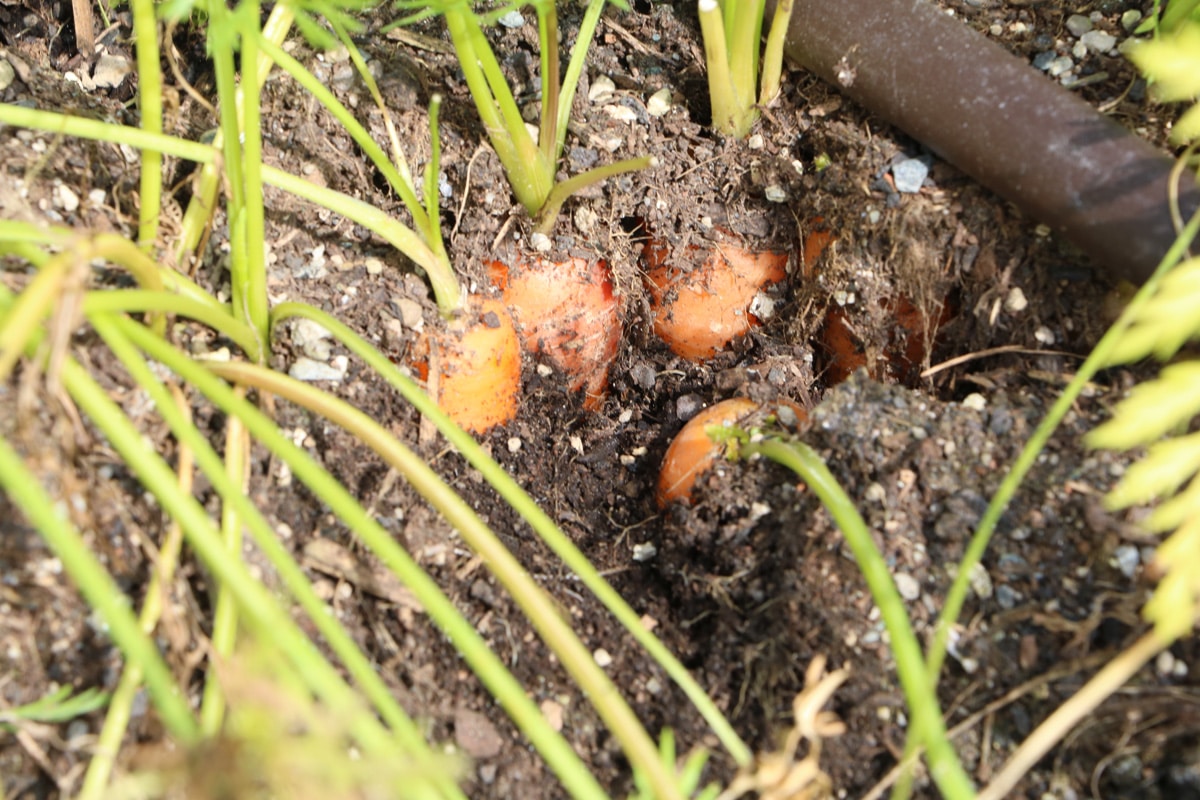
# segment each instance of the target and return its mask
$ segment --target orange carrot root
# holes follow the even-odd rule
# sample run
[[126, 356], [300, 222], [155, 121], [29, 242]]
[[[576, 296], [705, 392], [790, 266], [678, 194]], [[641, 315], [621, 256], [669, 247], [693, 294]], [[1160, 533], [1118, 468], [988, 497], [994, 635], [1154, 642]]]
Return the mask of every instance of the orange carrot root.
[[[646, 285], [651, 297], [654, 331], [677, 355], [692, 360], [709, 359], [736, 338], [745, 334], [760, 321], [750, 310], [755, 298], [768, 284], [780, 282], [786, 278], [787, 254], [778, 252], [750, 253], [731, 241], [713, 247], [699, 267], [690, 270], [670, 260], [669, 250], [660, 241], [652, 240], [646, 244], [643, 253], [646, 269]], [[691, 247], [692, 255], [699, 249]]]
[[509, 311], [501, 300], [490, 298], [472, 298], [468, 302], [464, 313], [446, 326], [431, 333], [419, 347], [417, 370], [427, 381], [431, 362], [437, 365], [437, 399], [439, 407], [464, 429], [474, 433], [483, 433], [497, 425], [506, 423], [515, 418], [519, 403], [521, 355], [518, 337]]
[[584, 407], [594, 411], [603, 404], [609, 367], [616, 355], [621, 333], [619, 303], [614, 294], [609, 269], [603, 261], [590, 262], [582, 258], [572, 258], [560, 264], [533, 258], [511, 269], [501, 262], [491, 262], [488, 267], [493, 283], [503, 290], [505, 299], [518, 324], [522, 341], [528, 352], [544, 355], [568, 377], [568, 386], [573, 391], [584, 390]]
[[[711, 439], [707, 432], [710, 427], [740, 425], [755, 421], [756, 412], [769, 413], [786, 426], [801, 428], [807, 425], [808, 415], [804, 409], [790, 400], [782, 399], [764, 405], [743, 396], [722, 401], [702, 411], [686, 423], [673, 440], [665, 454], [657, 485], [656, 500], [660, 510], [677, 501], [691, 505], [693, 488], [698, 478], [710, 469], [723, 454], [724, 445]], [[760, 422], [762, 415], [757, 413]]]

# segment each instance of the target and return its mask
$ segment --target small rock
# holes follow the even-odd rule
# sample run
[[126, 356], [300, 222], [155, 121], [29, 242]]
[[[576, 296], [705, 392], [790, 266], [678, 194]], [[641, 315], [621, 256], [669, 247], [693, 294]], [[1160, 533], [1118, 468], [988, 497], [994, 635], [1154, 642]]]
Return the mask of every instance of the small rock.
[[349, 62], [337, 64], [333, 69], [330, 81], [330, 87], [343, 91], [349, 90], [354, 84], [357, 76], [355, 66]]
[[307, 357], [299, 357], [292, 365], [288, 372], [289, 376], [297, 380], [308, 382], [321, 381], [341, 381], [345, 375], [345, 367], [340, 369], [335, 365], [323, 363]]
[[1094, 26], [1090, 18], [1079, 14], [1074, 14], [1069, 17], [1065, 24], [1068, 31], [1075, 37], [1080, 37], [1084, 34], [1092, 30]]
[[530, 237], [530, 245], [534, 251], [542, 253], [549, 252], [552, 246], [550, 238], [545, 234], [538, 232], [534, 232]]
[[1034, 338], [1040, 343], [1044, 345], [1053, 345], [1056, 341], [1056, 335], [1047, 326], [1043, 325], [1037, 328], [1034, 333]]
[[639, 362], [630, 369], [630, 377], [637, 386], [642, 389], [648, 391], [653, 389], [656, 382], [657, 374], [654, 368], [650, 365], [644, 362]]
[[292, 268], [294, 278], [319, 280], [327, 275], [325, 251], [325, 247], [322, 245], [317, 247], [312, 251], [311, 256], [308, 260], [301, 260], [299, 264]]
[[922, 159], [910, 158], [899, 162], [893, 165], [892, 170], [896, 191], [903, 193], [915, 193], [919, 191], [929, 171], [929, 167]]
[[603, 669], [611, 665], [613, 660], [611, 655], [604, 648], [599, 648], [593, 652], [593, 657], [597, 665]]
[[1081, 36], [1080, 40], [1090, 51], [1098, 53], [1108, 53], [1116, 46], [1116, 38], [1112, 35], [1102, 31], [1093, 30]]
[[1052, 50], [1036, 53], [1032, 61], [1032, 65], [1038, 70], [1046, 71], [1058, 55]]
[[642, 563], [653, 559], [657, 553], [656, 546], [652, 543], [649, 542], [645, 543], [638, 543], [633, 546], [632, 558], [634, 562]]
[[603, 107], [603, 111], [611, 118], [620, 122], [633, 122], [637, 121], [637, 115], [635, 111], [627, 106], [618, 104], [610, 104]]
[[777, 184], [771, 184], [764, 188], [764, 196], [769, 202], [778, 203], [782, 203], [788, 200], [788, 192]]
[[586, 234], [590, 233], [599, 220], [598, 216], [593, 210], [586, 206], [579, 206], [575, 212], [574, 217], [575, 226], [581, 233]]
[[754, 134], [748, 138], [746, 143], [748, 148], [752, 150], [761, 150], [764, 146], [764, 137], [760, 134]]
[[994, 589], [991, 577], [987, 570], [982, 563], [977, 562], [971, 569], [968, 578], [969, 584], [976, 595], [981, 598], [990, 598], [993, 594]]
[[500, 25], [510, 29], [517, 29], [521, 27], [525, 24], [525, 20], [522, 14], [518, 11], [514, 9], [500, 17], [498, 21]]
[[667, 88], [663, 88], [651, 95], [646, 104], [646, 109], [648, 114], [653, 117], [663, 117], [672, 107], [672, 98], [671, 91]]
[[9, 61], [0, 58], [0, 92], [6, 89], [14, 82], [16, 75], [15, 69]]
[[122, 56], [104, 53], [100, 56], [93, 71], [92, 82], [97, 88], [117, 88], [131, 71], [130, 62]]
[[539, 708], [547, 722], [554, 731], [561, 732], [563, 728], [564, 720], [564, 709], [562, 704], [552, 700], [548, 699], [541, 702]]
[[764, 292], [757, 292], [749, 307], [749, 312], [761, 321], [765, 321], [773, 317], [775, 312], [775, 300]]
[[966, 408], [977, 411], [982, 411], [986, 407], [987, 402], [983, 395], [979, 393], [971, 393], [962, 400], [962, 405]]
[[495, 727], [484, 715], [469, 709], [459, 708], [454, 714], [455, 743], [471, 757], [478, 760], [492, 758], [499, 754], [503, 746], [503, 739]]
[[330, 335], [329, 331], [319, 324], [311, 320], [302, 318], [295, 320], [292, 329], [293, 342], [309, 357], [316, 361], [325, 362], [329, 360], [331, 353], [331, 349], [329, 341]]
[[1124, 12], [1121, 17], [1120, 22], [1123, 29], [1127, 32], [1132, 32], [1138, 26], [1142, 19], [1142, 12], [1136, 9], [1131, 9]]
[[1136, 546], [1126, 544], [1119, 546], [1114, 550], [1112, 562], [1115, 567], [1127, 578], [1133, 578], [1140, 562], [1140, 555]]
[[1009, 610], [1015, 607], [1022, 598], [1019, 592], [1005, 584], [1003, 584], [996, 588], [995, 595], [997, 603], [1002, 609]]
[[54, 189], [54, 202], [57, 207], [67, 213], [74, 213], [78, 208], [80, 204], [80, 198], [72, 189], [63, 184], [59, 184]]
[[605, 75], [601, 75], [594, 79], [589, 86], [587, 95], [589, 102], [596, 103], [605, 102], [611, 99], [615, 92], [616, 87], [612, 79]]
[[685, 394], [676, 399], [676, 416], [682, 421], [687, 421], [696, 415], [703, 408], [703, 402], [700, 397], [694, 394]]
[[523, 444], [522, 440], [518, 437], [510, 437], [507, 442], [507, 448], [509, 452], [514, 454], [519, 452], [522, 448]]
[[405, 327], [418, 332], [423, 328], [424, 320], [422, 308], [419, 303], [408, 297], [393, 297], [393, 306], [398, 313], [400, 321]]
[[1070, 56], [1061, 56], [1053, 59], [1047, 67], [1046, 71], [1053, 77], [1057, 77], [1071, 70], [1074, 66], [1074, 62]]
[[1004, 304], [1004, 309], [1010, 313], [1018, 313], [1027, 307], [1028, 302], [1022, 290], [1018, 287], [1012, 287], [1005, 299]]
[[898, 591], [902, 598], [907, 601], [913, 601], [920, 597], [921, 591], [919, 582], [911, 575], [902, 572], [894, 574], [894, 580]]

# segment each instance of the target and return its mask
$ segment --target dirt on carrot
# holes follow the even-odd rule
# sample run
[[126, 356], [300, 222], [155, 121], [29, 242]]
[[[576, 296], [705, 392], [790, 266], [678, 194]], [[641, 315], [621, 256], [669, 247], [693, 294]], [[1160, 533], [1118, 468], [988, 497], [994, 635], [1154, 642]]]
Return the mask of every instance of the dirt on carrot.
[[774, 299], [764, 292], [767, 286], [785, 281], [789, 255], [785, 252], [753, 252], [746, 250], [735, 236], [727, 235], [709, 249], [690, 244], [681, 253], [672, 251], [661, 241], [652, 239], [644, 246], [643, 257], [646, 269], [645, 283], [651, 299], [654, 332], [678, 355], [694, 361], [711, 357], [773, 313]]
[[605, 261], [573, 257], [561, 262], [533, 257], [523, 259], [512, 267], [501, 261], [492, 261], [487, 266], [492, 283], [502, 290], [504, 301], [512, 311], [525, 351], [535, 356], [542, 355], [566, 375], [569, 390], [585, 392], [584, 407], [593, 411], [602, 404], [607, 386], [609, 367], [616, 356], [622, 330], [619, 301], [614, 294], [611, 274]]

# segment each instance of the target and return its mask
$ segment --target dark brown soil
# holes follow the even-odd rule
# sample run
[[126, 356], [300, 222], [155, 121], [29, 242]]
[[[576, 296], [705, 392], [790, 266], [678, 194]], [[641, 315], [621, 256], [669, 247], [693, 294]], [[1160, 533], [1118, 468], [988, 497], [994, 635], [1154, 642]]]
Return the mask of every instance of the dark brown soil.
[[[832, 703], [848, 732], [828, 743], [821, 762], [840, 797], [867, 797], [897, 762], [907, 718], [881, 621], [836, 525], [795, 476], [765, 462], [723, 466], [701, 480], [695, 504], [661, 511], [653, 503], [657, 469], [670, 439], [697, 409], [730, 396], [791, 399], [812, 410], [808, 440], [855, 500], [904, 590], [918, 636], [927, 636], [974, 524], [1025, 440], [1112, 317], [1112, 292], [1073, 249], [938, 160], [919, 194], [897, 194], [887, 172], [897, 155], [922, 155], [921, 147], [805, 74], [790, 73], [781, 102], [764, 115], [755, 144], [723, 141], [709, 133], [699, 34], [691, 4], [640, 3], [603, 23], [576, 106], [566, 170], [652, 152], [658, 169], [620, 178], [569, 202], [552, 238], [555, 250], [609, 261], [620, 292], [625, 333], [602, 411], [587, 413], [554, 372], [526, 363], [526, 395], [519, 420], [484, 437], [494, 455], [573, 538], [689, 668], [755, 749], [770, 749], [785, 730], [807, 666], [819, 654], [852, 673]], [[965, 766], [983, 784], [1032, 728], [1144, 629], [1137, 613], [1152, 585], [1141, 560], [1122, 571], [1117, 556], [1146, 555], [1132, 518], [1104, 512], [1100, 500], [1130, 457], [1085, 451], [1080, 442], [1136, 376], [1110, 372], [1079, 402], [1006, 513], [964, 614], [940, 693]], [[312, 557], [311, 542], [327, 541], [364, 560], [360, 544], [265, 458], [256, 465], [252, 493], [290, 542], [410, 712], [427, 723], [430, 737], [482, 753], [464, 786], [472, 797], [560, 797], [564, 793], [437, 630], [395, 598], [367, 591]], [[278, 421], [359, 496], [435, 578], [536, 699], [562, 707], [564, 735], [615, 795], [631, 791], [628, 767], [612, 739], [511, 601], [418, 496], [346, 433], [283, 404]], [[437, 25], [427, 24], [404, 36], [360, 36], [415, 170], [430, 157], [425, 107], [432, 91], [443, 92], [444, 225], [463, 280], [485, 286], [484, 260], [523, 247], [531, 228], [511, 198]], [[1194, 643], [1184, 642], [1100, 710], [1021, 784], [1021, 797], [1196, 797], [1200, 792]], [[567, 610], [585, 644], [612, 656], [608, 670], [652, 734], [670, 726], [683, 748], [716, 742], [673, 685], [461, 458], [421, 432], [417, 414], [353, 359], [344, 380], [328, 386], [420, 449]], [[299, 300], [329, 310], [401, 362], [421, 326], [402, 322], [415, 302], [436, 325], [427, 290], [401, 255], [347, 221], [270, 190], [271, 300]], [[682, 245], [735, 232], [794, 254], [772, 319], [729, 350], [701, 365], [676, 358], [652, 333], [638, 255], [647, 231]], [[65, 414], [60, 400], [19, 381], [0, 390], [4, 434], [14, 440], [132, 596], [142, 591], [163, 524], [104, 443]], [[35, 533], [6, 512], [0, 540], [0, 704], [29, 703], [58, 685], [114, 687], [120, 660]], [[134, 229], [138, 165], [115, 147], [0, 129], [0, 214], [126, 232]], [[287, 77], [274, 76], [263, 91], [267, 163], [360, 197], [404, 219], [404, 210], [336, 122]], [[64, 4], [0, 4], [0, 42], [24, 67], [0, 99], [133, 122], [130, 83], [85, 94], [62, 76], [82, 69]], [[93, 715], [62, 726], [28, 726], [0, 737], [0, 774], [8, 798], [54, 797], [74, 791], [100, 720]], [[1040, 50], [1035, 35], [1064, 38], [1067, 15], [1099, 11], [1099, 25], [1115, 32], [1126, 3], [944, 3], [1027, 59]], [[1147, 104], [1122, 60], [1088, 55], [1083, 70], [1110, 74], [1080, 91], [1128, 125], [1160, 139], [1164, 112]], [[163, 638], [173, 666], [194, 668], [208, 624], [204, 574], [189, 567], [177, 587], [175, 622]], [[293, 50], [385, 142], [384, 119], [344, 59]], [[532, 25], [492, 32], [520, 96], [531, 98], [537, 39]], [[129, 409], [139, 400], [94, 337], [80, 333], [74, 352]], [[861, 373], [833, 387], [840, 366], [827, 332], [835, 324], [853, 332], [877, 383]], [[172, 124], [193, 138], [216, 124], [192, 99], [176, 91]], [[200, 93], [212, 94], [200, 40], [182, 30], [175, 42]], [[227, 292], [218, 256], [224, 219], [218, 215], [209, 257], [195, 268], [201, 286]], [[807, 234], [824, 226], [836, 242], [811, 265], [800, 250]], [[162, 738], [152, 714], [138, 715], [131, 734], [142, 747]], [[168, 164], [175, 212], [188, 201], [184, 166]], [[127, 18], [120, 11], [108, 50], [129, 56]], [[647, 113], [648, 97], [668, 87], [673, 107], [661, 118]], [[285, 329], [273, 364], [285, 370], [299, 354]], [[144, 407], [134, 417], [166, 449], [164, 429]], [[612, 93], [589, 102], [587, 89], [603, 75], [615, 84]], [[898, 326], [901, 306], [940, 325]], [[732, 763], [716, 755], [708, 774], [727, 782]], [[185, 343], [195, 351], [221, 346], [193, 330]], [[222, 421], [201, 407], [196, 418], [218, 437]], [[63, 207], [60, 185], [84, 200], [74, 212]], [[29, 276], [9, 270], [4, 282], [18, 290]], [[782, 203], [766, 200], [767, 186], [785, 191]], [[572, 6], [562, 22], [572, 36], [577, 12]]]

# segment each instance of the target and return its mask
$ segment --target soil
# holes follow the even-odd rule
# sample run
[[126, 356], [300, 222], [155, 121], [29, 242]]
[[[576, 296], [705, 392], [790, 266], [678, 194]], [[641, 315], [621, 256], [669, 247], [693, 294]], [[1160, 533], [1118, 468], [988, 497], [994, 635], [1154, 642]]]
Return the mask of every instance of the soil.
[[[625, 334], [602, 409], [588, 412], [553, 370], [529, 360], [520, 418], [483, 437], [492, 453], [561, 525], [683, 661], [756, 750], [771, 750], [790, 725], [791, 703], [818, 654], [852, 673], [830, 704], [847, 732], [826, 742], [820, 761], [839, 797], [879, 796], [903, 746], [906, 718], [883, 625], [840, 533], [813, 495], [783, 468], [760, 462], [721, 465], [699, 481], [694, 503], [658, 510], [653, 499], [657, 469], [670, 439], [698, 409], [730, 396], [793, 400], [811, 411], [805, 440], [821, 454], [866, 518], [905, 595], [917, 634], [926, 638], [974, 525], [1016, 454], [1113, 315], [1115, 291], [1074, 249], [936, 158], [919, 193], [898, 194], [888, 171], [896, 158], [926, 155], [920, 146], [805, 74], [793, 71], [750, 142], [727, 142], [709, 132], [699, 29], [691, 5], [640, 2], [628, 13], [605, 15], [578, 98], [565, 171], [650, 152], [658, 168], [613, 180], [570, 201], [551, 238], [555, 251], [608, 261], [621, 297]], [[1106, 512], [1100, 499], [1132, 457], [1082, 449], [1080, 438], [1145, 371], [1107, 372], [1076, 405], [1009, 507], [974, 584], [939, 692], [965, 766], [983, 784], [1023, 738], [1144, 628], [1137, 614], [1154, 583], [1136, 515]], [[315, 557], [314, 541], [370, 568], [370, 556], [317, 502], [267, 458], [256, 460], [252, 493], [433, 742], [453, 742], [477, 759], [463, 786], [472, 797], [563, 797], [563, 791], [441, 635], [408, 605]], [[433, 576], [538, 701], [557, 706], [566, 738], [615, 795], [633, 789], [621, 752], [511, 601], [416, 494], [347, 434], [284, 403], [277, 420], [365, 503]], [[512, 200], [437, 24], [381, 36], [382, 13], [359, 38], [415, 170], [430, 158], [425, 104], [442, 91], [443, 220], [454, 262], [468, 283], [485, 288], [484, 260], [524, 248], [531, 226]], [[1200, 797], [1196, 643], [1180, 643], [1099, 710], [1022, 781], [1020, 797]], [[279, 192], [267, 191], [271, 300], [305, 301], [334, 313], [398, 361], [436, 317], [425, 285], [404, 259], [363, 229]], [[670, 726], [682, 747], [717, 744], [680, 693], [461, 458], [422, 430], [417, 414], [353, 359], [343, 380], [325, 385], [415, 445], [488, 522], [565, 610], [652, 734]], [[17, 444], [130, 595], [143, 591], [164, 523], [101, 439], [66, 415], [63, 400], [18, 381], [1, 389], [3, 433]], [[113, 688], [121, 660], [37, 535], [5, 507], [0, 580], [0, 700], [6, 708], [33, 701], [59, 686]], [[792, 253], [789, 280], [772, 291], [776, 310], [757, 330], [704, 364], [678, 359], [654, 336], [638, 258], [647, 234], [684, 246], [739, 236]], [[117, 147], [0, 129], [0, 212], [134, 235], [138, 163]], [[131, 74], [115, 88], [85, 91], [64, 76], [89, 69], [75, 49], [68, 5], [24, 0], [0, 5], [0, 40], [19, 73], [0, 99], [136, 123]], [[403, 207], [330, 116], [288, 78], [274, 74], [263, 92], [267, 163], [345, 191], [404, 218]], [[26, 725], [0, 737], [0, 773], [7, 798], [57, 797], [75, 791], [100, 723], [98, 713], [61, 725]], [[1067, 16], [1097, 12], [1097, 26], [1118, 33], [1127, 2], [981, 3], [944, 0], [943, 6], [1029, 60], [1043, 34], [1069, 42]], [[1088, 54], [1082, 96], [1160, 143], [1171, 113], [1153, 105], [1122, 59]], [[173, 622], [160, 639], [174, 668], [190, 671], [202, 656], [209, 600], [203, 571], [189, 565], [175, 587]], [[164, 430], [93, 335], [80, 330], [73, 350], [151, 438], [169, 450]], [[342, 54], [316, 54], [298, 41], [293, 50], [383, 142], [385, 121]], [[536, 30], [527, 25], [490, 31], [525, 108], [535, 114]], [[173, 84], [169, 125], [194, 138], [216, 125], [205, 109]], [[218, 214], [206, 257], [189, 267], [207, 290], [229, 292], [220, 257], [225, 220]], [[213, 95], [201, 39], [180, 28], [174, 44], [200, 95]], [[156, 720], [143, 710], [133, 721], [127, 759], [163, 738]], [[128, 12], [121, 8], [100, 40], [110, 53], [131, 57]], [[172, 197], [163, 236], [188, 198], [187, 165], [167, 161]], [[286, 370], [301, 353], [289, 327], [278, 340], [273, 365]], [[197, 353], [222, 346], [200, 329], [184, 329], [181, 341]], [[835, 242], [818, 258], [802, 249], [814, 230], [831, 230]], [[222, 418], [198, 405], [197, 422], [219, 438]], [[646, 102], [666, 87], [672, 107], [655, 117]], [[728, 782], [733, 764], [715, 755], [708, 776]], [[30, 279], [10, 261], [3, 280], [16, 290]], [[562, 11], [568, 41], [578, 21], [575, 7]], [[589, 93], [603, 75], [613, 88]], [[923, 777], [917, 794], [937, 795]]]

